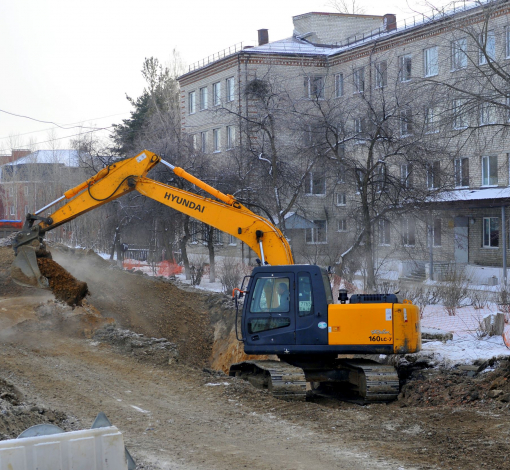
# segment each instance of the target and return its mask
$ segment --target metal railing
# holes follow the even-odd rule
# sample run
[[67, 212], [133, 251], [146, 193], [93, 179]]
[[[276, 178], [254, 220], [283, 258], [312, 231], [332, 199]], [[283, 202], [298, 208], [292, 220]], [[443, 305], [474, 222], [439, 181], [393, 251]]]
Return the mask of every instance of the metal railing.
[[[241, 51], [243, 48], [243, 42], [235, 44], [224, 49], [218, 52], [208, 56], [188, 66], [188, 73], [198, 69], [205, 67], [211, 63]], [[248, 44], [244, 41], [245, 47]]]

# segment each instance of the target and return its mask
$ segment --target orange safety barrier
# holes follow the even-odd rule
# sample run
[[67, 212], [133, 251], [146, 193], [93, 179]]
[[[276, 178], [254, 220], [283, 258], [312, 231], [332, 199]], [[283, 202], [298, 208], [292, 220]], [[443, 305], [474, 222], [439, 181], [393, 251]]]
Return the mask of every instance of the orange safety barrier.
[[180, 266], [174, 262], [167, 260], [163, 261], [159, 263], [158, 271], [158, 275], [161, 276], [165, 276], [167, 277], [182, 273], [183, 266]]

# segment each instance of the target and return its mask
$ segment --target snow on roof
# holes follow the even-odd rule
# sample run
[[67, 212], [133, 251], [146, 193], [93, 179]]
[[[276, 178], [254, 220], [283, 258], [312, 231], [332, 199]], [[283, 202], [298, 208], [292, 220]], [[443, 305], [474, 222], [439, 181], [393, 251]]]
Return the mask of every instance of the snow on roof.
[[277, 53], [292, 54], [296, 53], [303, 54], [322, 55], [326, 55], [332, 51], [331, 47], [327, 47], [317, 46], [295, 37], [291, 37], [285, 39], [272, 42], [259, 46], [251, 47], [247, 49], [244, 49], [244, 52], [253, 53]]
[[498, 187], [494, 188], [489, 188], [474, 190], [467, 189], [445, 192], [438, 195], [434, 202], [448, 202], [467, 201], [488, 200], [510, 198], [510, 187]]
[[78, 153], [76, 150], [39, 150], [8, 164], [9, 165], [38, 164], [59, 164], [70, 167], [79, 167], [80, 161]]

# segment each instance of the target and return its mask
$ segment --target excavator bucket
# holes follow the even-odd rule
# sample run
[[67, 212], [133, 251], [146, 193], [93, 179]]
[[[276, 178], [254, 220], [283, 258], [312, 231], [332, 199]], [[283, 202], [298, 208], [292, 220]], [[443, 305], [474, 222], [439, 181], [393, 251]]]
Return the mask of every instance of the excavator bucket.
[[17, 255], [13, 264], [11, 267], [11, 276], [14, 282], [25, 287], [33, 287], [46, 289], [49, 288], [49, 284], [48, 279], [41, 274], [38, 266], [35, 247], [30, 246], [20, 246], [17, 251]]

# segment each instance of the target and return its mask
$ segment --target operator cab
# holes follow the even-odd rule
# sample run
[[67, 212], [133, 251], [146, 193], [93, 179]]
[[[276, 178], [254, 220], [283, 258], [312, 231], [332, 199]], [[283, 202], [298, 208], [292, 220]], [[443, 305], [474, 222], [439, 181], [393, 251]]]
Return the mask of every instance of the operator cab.
[[313, 352], [315, 348], [328, 344], [328, 331], [327, 326], [328, 304], [334, 303], [328, 273], [318, 266], [306, 265], [284, 265], [256, 267], [249, 278], [243, 310], [242, 325], [242, 334], [245, 352], [249, 354], [285, 354], [301, 352]]

